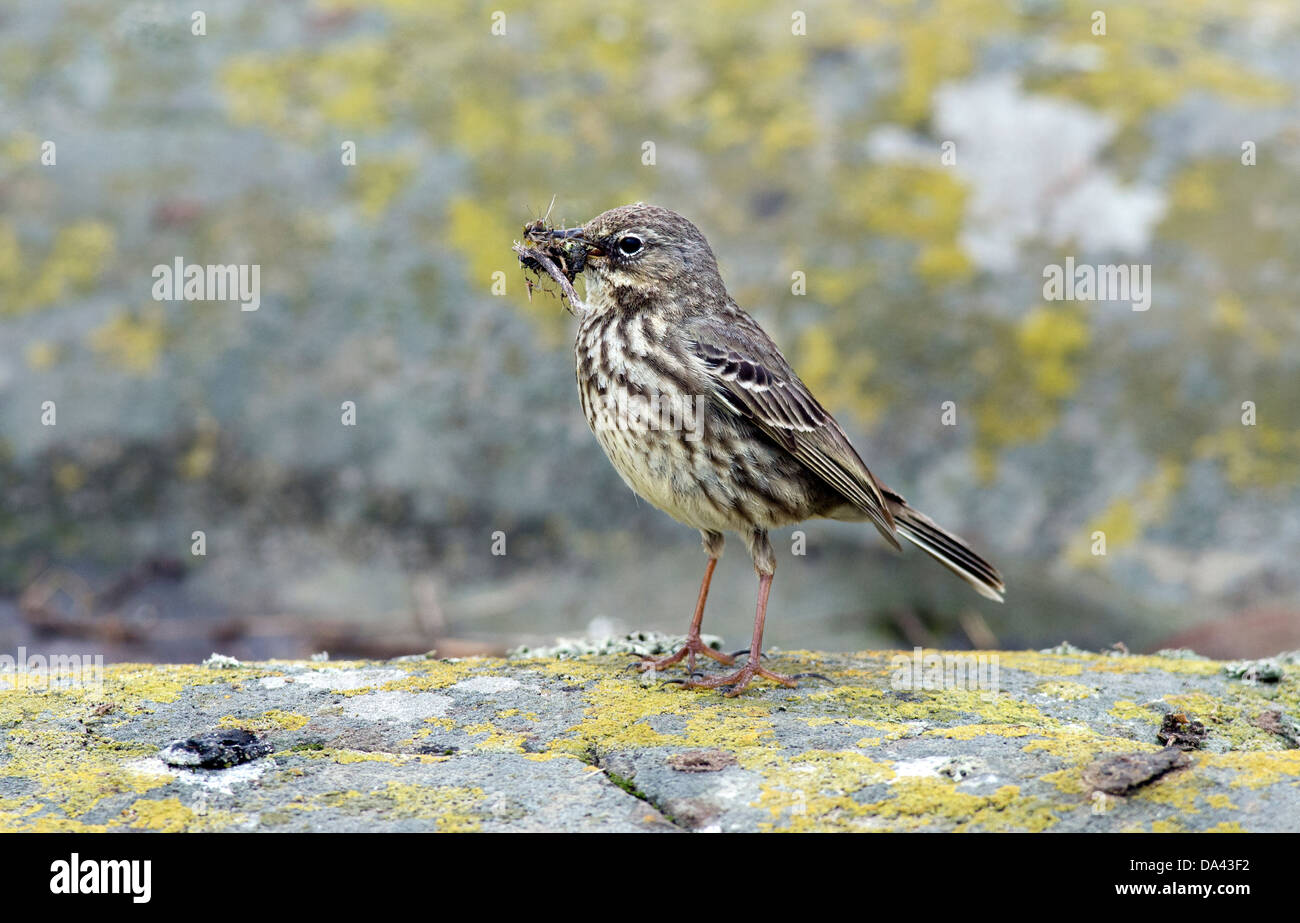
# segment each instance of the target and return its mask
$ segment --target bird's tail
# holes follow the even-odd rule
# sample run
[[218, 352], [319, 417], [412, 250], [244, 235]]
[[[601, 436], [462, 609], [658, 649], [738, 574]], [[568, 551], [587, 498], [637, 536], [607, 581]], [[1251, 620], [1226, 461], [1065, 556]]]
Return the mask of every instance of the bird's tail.
[[995, 567], [975, 552], [959, 537], [945, 530], [923, 514], [910, 507], [899, 497], [896, 502], [890, 497], [890, 510], [893, 515], [897, 532], [970, 584], [981, 596], [1002, 603], [1005, 586], [1001, 576]]

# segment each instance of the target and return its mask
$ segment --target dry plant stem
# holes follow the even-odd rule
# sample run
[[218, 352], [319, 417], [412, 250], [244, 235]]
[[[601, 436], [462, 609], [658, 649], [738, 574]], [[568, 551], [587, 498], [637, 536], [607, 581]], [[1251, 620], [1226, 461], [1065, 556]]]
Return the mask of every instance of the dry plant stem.
[[567, 300], [570, 313], [577, 317], [586, 313], [586, 305], [579, 297], [572, 284], [555, 263], [544, 251], [526, 247], [516, 243], [512, 248], [518, 255], [531, 259], [544, 269], [559, 285], [564, 296]]

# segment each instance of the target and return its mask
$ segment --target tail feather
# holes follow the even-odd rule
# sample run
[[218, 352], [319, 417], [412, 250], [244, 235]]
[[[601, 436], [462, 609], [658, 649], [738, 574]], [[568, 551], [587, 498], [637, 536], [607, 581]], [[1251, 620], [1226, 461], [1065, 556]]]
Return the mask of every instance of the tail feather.
[[970, 584], [981, 596], [1002, 603], [1006, 585], [995, 567], [972, 550], [962, 539], [943, 529], [923, 514], [901, 502], [890, 504], [897, 532]]

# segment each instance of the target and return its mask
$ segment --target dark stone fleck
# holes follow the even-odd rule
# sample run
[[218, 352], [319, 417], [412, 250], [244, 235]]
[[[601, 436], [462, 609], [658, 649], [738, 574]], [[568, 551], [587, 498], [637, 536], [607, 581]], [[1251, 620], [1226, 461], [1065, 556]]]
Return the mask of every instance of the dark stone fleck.
[[677, 825], [691, 829], [697, 829], [716, 822], [720, 814], [720, 807], [704, 798], [679, 798], [670, 800], [662, 806], [662, 812]]
[[1090, 790], [1115, 795], [1125, 794], [1162, 776], [1173, 769], [1185, 766], [1191, 762], [1191, 758], [1175, 745], [1153, 753], [1135, 753], [1119, 755], [1094, 762], [1085, 769], [1082, 776], [1084, 783]]
[[715, 772], [736, 764], [737, 760], [734, 755], [726, 751], [714, 749], [715, 750], [693, 750], [675, 754], [669, 758], [668, 763], [673, 770], [684, 772]]
[[1168, 747], [1173, 746], [1185, 751], [1199, 748], [1209, 734], [1203, 723], [1181, 712], [1175, 712], [1165, 715], [1157, 736], [1158, 741]]
[[184, 768], [224, 769], [260, 758], [274, 752], [274, 746], [248, 731], [237, 729], [211, 732], [172, 742], [160, 751], [160, 757], [167, 765]]
[[1254, 722], [1256, 726], [1270, 733], [1281, 736], [1291, 750], [1300, 747], [1300, 723], [1290, 716], [1278, 710], [1270, 710], [1261, 713]]

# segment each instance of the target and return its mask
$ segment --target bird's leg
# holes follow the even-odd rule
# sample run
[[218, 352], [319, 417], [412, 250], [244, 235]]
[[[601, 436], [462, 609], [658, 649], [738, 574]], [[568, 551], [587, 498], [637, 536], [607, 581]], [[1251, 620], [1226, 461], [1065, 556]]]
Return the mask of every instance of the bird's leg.
[[728, 686], [727, 697], [736, 697], [756, 675], [788, 687], [797, 687], [797, 678], [769, 671], [761, 665], [762, 645], [767, 604], [775, 567], [775, 557], [767, 540], [766, 533], [756, 531], [751, 540], [751, 549], [759, 579], [759, 586], [756, 613], [748, 660], [743, 667], [733, 673], [721, 676], [715, 676], [697, 680], [693, 678], [683, 681], [683, 685], [693, 688], [714, 688]]
[[694, 675], [696, 654], [702, 654], [725, 665], [732, 665], [734, 658], [726, 654], [716, 651], [704, 644], [701, 638], [701, 626], [712, 575], [721, 551], [722, 535], [718, 533], [704, 533], [704, 547], [709, 556], [704, 577], [700, 589], [695, 610], [683, 647], [672, 654], [661, 659], [645, 658], [635, 665], [641, 672], [660, 671], [686, 658], [688, 673]]
[[731, 674], [683, 681], [683, 685], [692, 688], [707, 688], [730, 687], [725, 694], [728, 698], [737, 696], [756, 675], [788, 687], [797, 687], [796, 678], [771, 671], [761, 665], [761, 651], [766, 609], [772, 578], [772, 574], [760, 574], [757, 610], [748, 660], [740, 669]]

